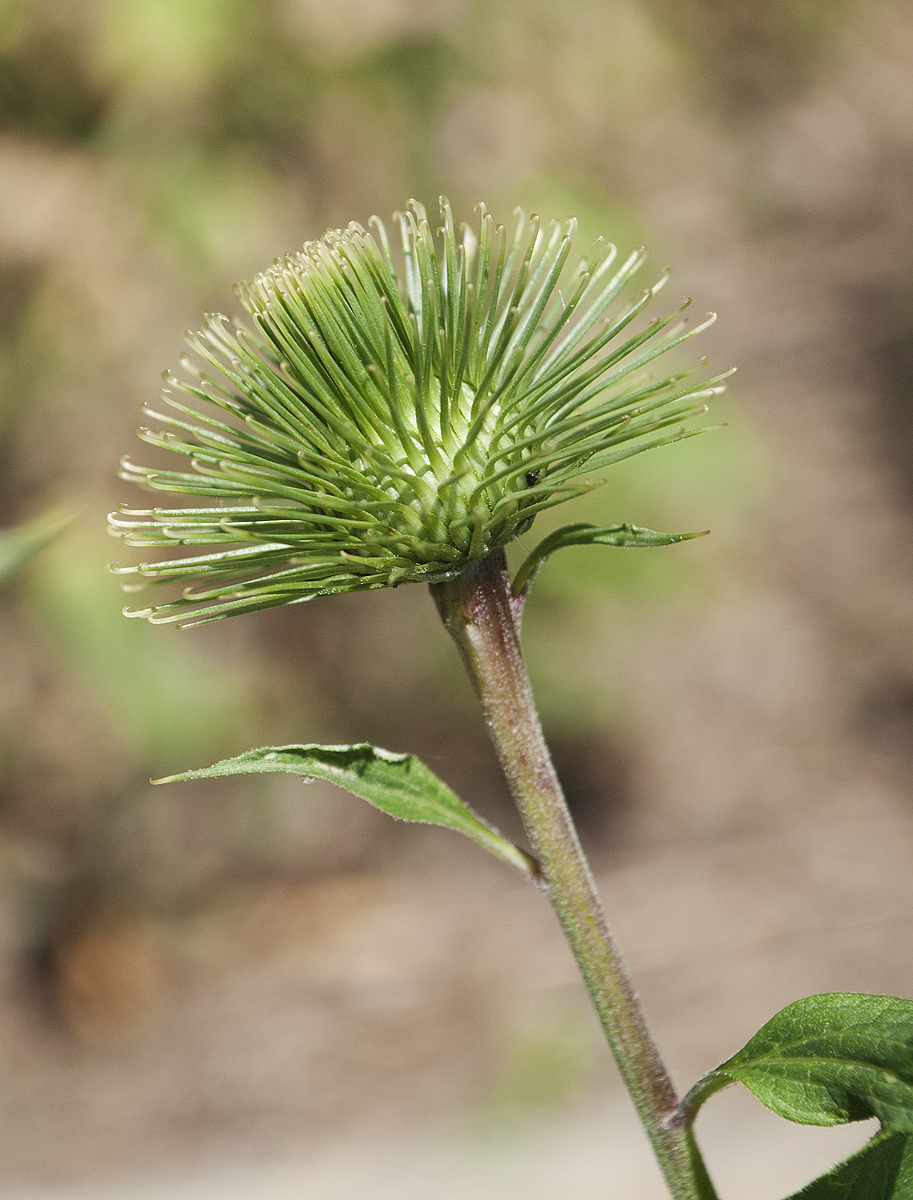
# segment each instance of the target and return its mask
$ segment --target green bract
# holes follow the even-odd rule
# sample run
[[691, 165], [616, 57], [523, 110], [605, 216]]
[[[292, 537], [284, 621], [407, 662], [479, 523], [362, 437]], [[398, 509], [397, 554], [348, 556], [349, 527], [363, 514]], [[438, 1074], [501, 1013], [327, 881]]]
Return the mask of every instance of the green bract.
[[329, 232], [236, 289], [253, 322], [254, 332], [217, 315], [187, 341], [206, 366], [182, 363], [190, 379], [165, 378], [192, 403], [162, 393], [171, 412], [150, 414], [166, 428], [139, 431], [143, 440], [189, 457], [189, 471], [169, 471], [123, 464], [123, 477], [154, 490], [198, 496], [211, 503], [192, 508], [121, 509], [111, 517], [111, 531], [134, 546], [213, 547], [210, 552], [112, 569], [129, 577], [128, 587], [174, 582], [185, 586], [179, 599], [127, 613], [191, 625], [332, 593], [451, 578], [528, 529], [536, 513], [598, 485], [591, 474], [631, 454], [690, 435], [682, 423], [704, 411], [722, 378], [689, 384], [689, 370], [654, 379], [644, 368], [653, 359], [693, 335], [676, 314], [642, 324], [636, 321], [666, 278], [613, 312], [613, 303], [645, 259], [641, 250], [617, 266], [615, 248], [600, 241], [591, 260], [570, 264], [574, 220], [544, 228], [517, 212], [515, 232], [505, 231], [482, 206], [478, 232], [465, 226], [457, 235], [449, 207], [442, 201], [443, 227], [437, 240], [420, 205], [396, 217], [402, 245], [396, 260], [381, 221]]

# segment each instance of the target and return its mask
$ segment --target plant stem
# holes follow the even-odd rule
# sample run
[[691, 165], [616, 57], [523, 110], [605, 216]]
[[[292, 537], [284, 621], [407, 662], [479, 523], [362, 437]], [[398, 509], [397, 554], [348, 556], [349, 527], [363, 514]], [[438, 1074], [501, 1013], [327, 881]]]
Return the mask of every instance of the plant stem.
[[677, 1108], [677, 1095], [649, 1031], [630, 978], [612, 934], [543, 737], [520, 648], [518, 630], [520, 602], [512, 597], [503, 549], [497, 550], [451, 581], [430, 587], [446, 628], [456, 642], [484, 712], [502, 766], [542, 873], [542, 887], [554, 908], [575, 957], [624, 1080], [675, 1200], [718, 1200], [690, 1131], [667, 1124]]

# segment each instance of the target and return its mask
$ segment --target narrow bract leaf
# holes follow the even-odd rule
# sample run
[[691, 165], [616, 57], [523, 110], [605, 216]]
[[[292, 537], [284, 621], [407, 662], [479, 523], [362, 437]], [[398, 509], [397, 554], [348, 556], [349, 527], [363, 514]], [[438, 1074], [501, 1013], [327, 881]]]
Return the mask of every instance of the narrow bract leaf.
[[709, 530], [669, 534], [655, 531], [627, 523], [598, 527], [583, 522], [562, 527], [549, 535], [531, 552], [518, 571], [513, 583], [512, 591], [516, 597], [530, 585], [548, 557], [557, 550], [570, 546], [605, 545], [628, 548], [642, 548], [668, 545], [708, 535]]
[[764, 1104], [779, 1115], [796, 1123], [830, 1126], [878, 1117], [885, 1129], [913, 1133], [913, 1000], [884, 996], [836, 993], [813, 996], [793, 1003], [776, 1015], [735, 1055], [701, 1081], [682, 1105], [693, 1113], [712, 1092], [734, 1080], [742, 1082]]
[[852, 1157], [836, 1166], [787, 1199], [789, 1200], [913, 1200], [913, 1140], [907, 1133], [883, 1133], [878, 1134]]
[[441, 826], [459, 831], [534, 882], [538, 876], [537, 863], [484, 822], [417, 758], [408, 754], [397, 754], [366, 744], [335, 746], [308, 744], [257, 749], [202, 769], [184, 772], [154, 782], [167, 783], [239, 774], [278, 772], [296, 774], [307, 780], [320, 779], [337, 785], [397, 819]]

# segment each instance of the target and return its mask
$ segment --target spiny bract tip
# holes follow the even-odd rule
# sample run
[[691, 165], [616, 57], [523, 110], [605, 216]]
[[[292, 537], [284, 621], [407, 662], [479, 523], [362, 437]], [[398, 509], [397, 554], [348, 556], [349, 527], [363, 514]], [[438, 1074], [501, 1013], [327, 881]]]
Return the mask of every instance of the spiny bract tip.
[[600, 239], [590, 260], [569, 262], [574, 221], [544, 223], [517, 210], [513, 233], [494, 222], [482, 204], [476, 228], [455, 226], [449, 204], [441, 199], [442, 228], [434, 233], [418, 201], [394, 216], [401, 244], [395, 256], [381, 220], [331, 231], [236, 287], [254, 328], [209, 313], [202, 331], [185, 335], [202, 366], [182, 355], [186, 379], [167, 373], [166, 414], [152, 414], [165, 428], [142, 430], [143, 440], [189, 459], [185, 470], [146, 469], [123, 459], [122, 476], [147, 488], [199, 497], [200, 506], [168, 510], [122, 510], [112, 516], [112, 533], [148, 546], [209, 548], [119, 571], [188, 589], [175, 600], [128, 613], [186, 626], [333, 593], [449, 579], [529, 528], [535, 514], [593, 486], [581, 477], [640, 451], [678, 439], [720, 380], [686, 383], [687, 370], [655, 380], [640, 368], [702, 329], [683, 331], [678, 312], [645, 324], [636, 321], [667, 277], [618, 310], [614, 304], [645, 258], [642, 249], [616, 267], [614, 246]]

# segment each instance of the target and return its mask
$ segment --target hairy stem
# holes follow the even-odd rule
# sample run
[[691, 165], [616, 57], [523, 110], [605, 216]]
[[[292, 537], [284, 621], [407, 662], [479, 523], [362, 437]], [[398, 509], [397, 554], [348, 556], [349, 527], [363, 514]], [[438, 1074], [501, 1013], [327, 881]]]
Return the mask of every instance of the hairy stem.
[[458, 647], [486, 717], [492, 739], [542, 873], [543, 888], [555, 910], [577, 962], [622, 1075], [675, 1200], [717, 1200], [689, 1129], [669, 1125], [679, 1100], [647, 1026], [632, 983], [610, 929], [594, 881], [570, 815], [541, 730], [519, 644], [517, 600], [513, 599], [503, 550], [497, 550], [450, 582], [432, 585], [431, 590], [443, 620]]

